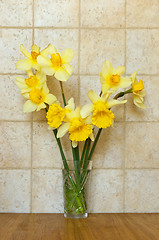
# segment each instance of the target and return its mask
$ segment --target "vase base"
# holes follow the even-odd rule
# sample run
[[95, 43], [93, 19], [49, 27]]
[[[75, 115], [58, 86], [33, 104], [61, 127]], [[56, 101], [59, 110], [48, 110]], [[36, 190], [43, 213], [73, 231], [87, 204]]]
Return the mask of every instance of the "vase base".
[[64, 213], [64, 217], [67, 218], [78, 219], [87, 218], [88, 217], [88, 213], [80, 214], [74, 214]]

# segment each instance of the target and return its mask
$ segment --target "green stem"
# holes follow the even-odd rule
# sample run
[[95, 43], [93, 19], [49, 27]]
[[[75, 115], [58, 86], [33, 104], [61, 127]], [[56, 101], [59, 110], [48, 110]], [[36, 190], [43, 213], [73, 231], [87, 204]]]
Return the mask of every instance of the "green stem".
[[132, 93], [132, 88], [131, 88], [126, 91], [118, 93], [114, 98], [115, 99], [117, 99], [124, 96], [125, 95], [129, 93]]
[[92, 147], [88, 158], [90, 161], [92, 157], [94, 151], [99, 138], [102, 130], [102, 129], [101, 127], [98, 131], [97, 135], [96, 136]]
[[88, 141], [88, 138], [85, 142], [82, 153], [81, 157], [80, 166], [82, 167], [83, 166], [83, 162], [86, 150]]
[[91, 144], [91, 140], [92, 139], [88, 138], [88, 142], [85, 156], [84, 161], [83, 169], [86, 169], [88, 165], [90, 158], [89, 157], [89, 153]]
[[64, 106], [66, 106], [66, 101], [63, 88], [62, 82], [60, 80], [60, 84], [62, 96], [63, 100]]

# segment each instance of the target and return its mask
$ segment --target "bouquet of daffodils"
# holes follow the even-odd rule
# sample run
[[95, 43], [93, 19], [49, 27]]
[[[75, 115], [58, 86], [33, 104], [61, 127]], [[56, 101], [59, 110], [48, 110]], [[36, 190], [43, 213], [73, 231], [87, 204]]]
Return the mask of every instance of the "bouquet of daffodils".
[[[25, 58], [18, 61], [16, 65], [18, 69], [26, 71], [28, 77], [25, 78], [21, 77], [16, 77], [16, 85], [20, 90], [23, 97], [27, 99], [23, 106], [23, 112], [28, 113], [28, 112], [39, 111], [44, 108], [46, 112], [46, 117], [49, 127], [54, 133], [61, 155], [64, 167], [64, 177], [65, 181], [64, 188], [64, 194], [66, 198], [65, 203], [65, 212], [69, 217], [71, 213], [75, 217], [82, 216], [86, 216], [87, 208], [85, 197], [85, 184], [89, 172], [87, 169], [102, 130], [113, 125], [113, 122], [115, 117], [111, 107], [122, 104], [126, 104], [127, 100], [116, 100], [127, 94], [133, 94], [134, 96], [133, 100], [135, 105], [140, 108], [146, 108], [143, 103], [145, 94], [143, 82], [142, 80], [137, 81], [137, 71], [133, 73], [130, 77], [121, 77], [125, 71], [124, 65], [113, 69], [112, 63], [106, 60], [103, 65], [100, 74], [101, 91], [99, 94], [92, 90], [89, 90], [87, 94], [91, 102], [81, 107], [80, 105], [76, 107], [72, 96], [68, 101], [66, 100], [62, 83], [68, 80], [70, 76], [73, 72], [73, 68], [70, 64], [74, 56], [74, 50], [70, 49], [66, 49], [60, 53], [58, 53], [55, 47], [50, 44], [44, 49], [40, 51], [40, 48], [34, 44], [31, 48], [31, 53], [26, 50], [22, 44], [20, 47], [20, 51], [24, 54]], [[67, 160], [60, 140], [68, 131], [69, 135], [69, 138], [71, 142], [73, 165], [74, 165], [74, 172], [72, 176], [71, 170]], [[54, 77], [53, 81], [59, 80], [63, 101], [63, 105], [59, 102], [55, 92], [53, 94], [49, 92], [47, 85], [47, 76], [52, 76]], [[79, 152], [79, 143], [85, 141], [81, 155]], [[95, 127], [99, 129], [95, 137], [94, 135]], [[125, 89], [120, 92], [119, 89]]]

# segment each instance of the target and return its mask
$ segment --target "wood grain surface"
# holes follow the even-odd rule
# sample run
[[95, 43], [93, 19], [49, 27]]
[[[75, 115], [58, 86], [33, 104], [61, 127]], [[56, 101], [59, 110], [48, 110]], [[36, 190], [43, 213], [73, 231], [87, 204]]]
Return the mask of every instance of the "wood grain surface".
[[94, 214], [89, 214], [89, 217], [86, 219], [67, 219], [63, 217], [63, 214], [22, 214], [0, 213], [0, 240], [106, 240], [104, 239], [113, 240], [159, 240], [159, 214]]

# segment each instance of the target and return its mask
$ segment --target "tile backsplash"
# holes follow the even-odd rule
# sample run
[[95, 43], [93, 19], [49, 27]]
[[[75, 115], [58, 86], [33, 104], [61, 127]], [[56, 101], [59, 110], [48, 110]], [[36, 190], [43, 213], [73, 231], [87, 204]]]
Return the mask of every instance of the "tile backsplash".
[[[43, 48], [52, 42], [60, 52], [66, 48], [72, 48], [76, 51], [72, 64], [74, 71], [68, 82], [63, 84], [67, 99], [74, 95], [77, 105], [89, 102], [86, 94], [90, 87], [100, 93], [99, 73], [103, 63], [106, 59], [110, 60], [114, 66], [126, 65], [126, 76], [139, 69], [139, 77], [143, 80], [147, 93], [145, 100], [146, 110], [137, 109], [133, 104], [131, 95], [127, 97], [128, 101], [127, 106], [114, 107], [115, 120], [114, 127], [104, 130], [93, 157], [94, 162], [90, 180], [89, 212], [159, 212], [159, 91], [159, 1], [155, 0], [148, 1], [140, 0], [43, 0], [12, 0], [8, 1], [2, 0], [0, 4], [1, 13], [0, 20], [0, 89], [1, 93], [0, 124], [0, 212], [54, 212], [59, 213], [63, 212], [62, 174], [61, 170], [62, 166], [60, 154], [52, 133], [48, 129], [45, 118], [45, 110], [38, 113], [26, 114], [22, 113], [22, 107], [25, 101], [15, 84], [15, 76], [24, 76], [24, 72], [16, 69], [15, 65], [17, 61], [23, 57], [20, 51], [20, 44], [23, 44], [29, 50], [33, 42]], [[56, 90], [56, 95], [60, 94], [57, 83], [48, 78], [48, 85]], [[67, 158], [71, 155], [66, 136], [63, 141]]]

